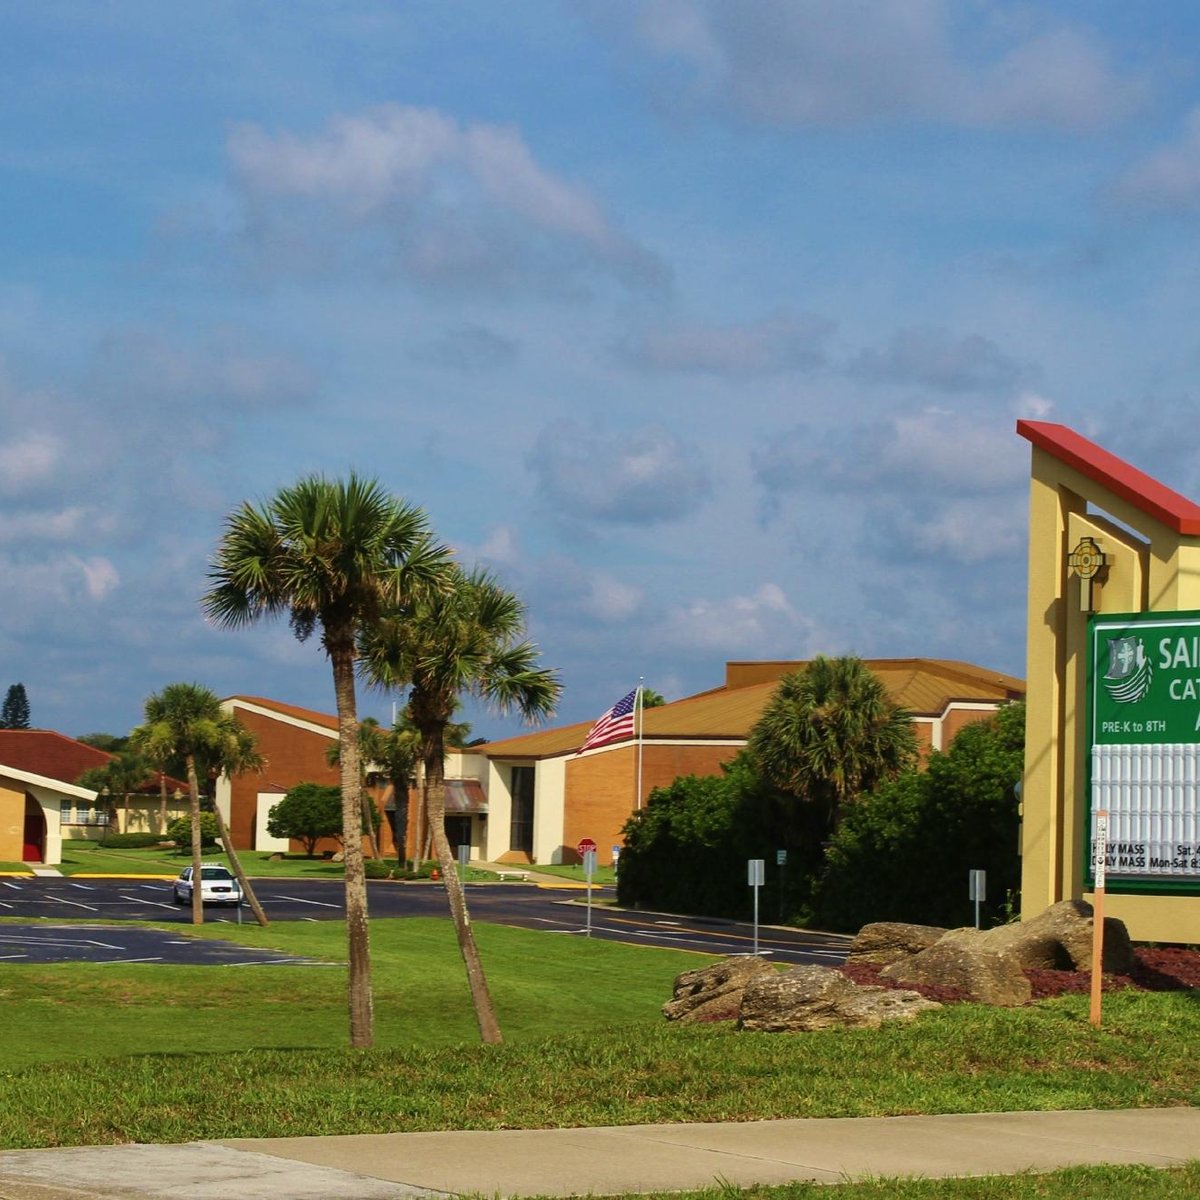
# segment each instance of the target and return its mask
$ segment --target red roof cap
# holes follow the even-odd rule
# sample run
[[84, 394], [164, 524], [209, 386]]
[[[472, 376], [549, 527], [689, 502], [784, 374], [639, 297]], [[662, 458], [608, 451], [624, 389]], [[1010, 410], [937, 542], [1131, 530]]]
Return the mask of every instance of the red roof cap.
[[1017, 432], [1033, 444], [1181, 535], [1200, 536], [1200, 506], [1065, 426], [1056, 423], [1018, 420]]

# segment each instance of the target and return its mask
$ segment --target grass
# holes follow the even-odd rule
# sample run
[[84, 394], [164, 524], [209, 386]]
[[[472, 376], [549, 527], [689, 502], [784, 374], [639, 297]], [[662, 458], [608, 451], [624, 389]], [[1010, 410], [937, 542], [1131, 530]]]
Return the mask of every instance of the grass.
[[[372, 922], [377, 1044], [371, 1051], [348, 1052], [342, 967], [174, 967], [142, 965], [5, 966], [0, 986], [5, 1015], [0, 1038], [0, 1147], [397, 1130], [524, 1128], [635, 1123], [1200, 1104], [1200, 1059], [1181, 1050], [1200, 1043], [1200, 1006], [1194, 993], [1122, 993], [1106, 997], [1104, 1029], [1087, 1024], [1087, 997], [1065, 997], [1014, 1011], [959, 1004], [875, 1031], [841, 1031], [795, 1036], [738, 1033], [728, 1025], [670, 1026], [657, 1015], [675, 973], [702, 960], [693, 955], [541, 934], [483, 924], [475, 926], [507, 1042], [498, 1048], [478, 1045], [461, 966], [448, 921], [410, 919]], [[206, 935], [340, 960], [344, 926], [323, 922], [204, 929]]]
[[[539, 865], [530, 868], [539, 874], [556, 876], [576, 883], [587, 884], [582, 865], [556, 864]], [[593, 874], [593, 886], [610, 886], [615, 883], [616, 877], [614, 869], [610, 866], [597, 866]]]
[[1137, 1165], [1068, 1168], [1043, 1174], [1023, 1174], [1006, 1177], [927, 1179], [884, 1179], [834, 1185], [805, 1183], [777, 1186], [762, 1186], [741, 1190], [721, 1186], [692, 1192], [652, 1193], [637, 1196], [637, 1200], [1080, 1200], [1173, 1200], [1177, 1197], [1200, 1194], [1200, 1163], [1190, 1163], [1183, 1168], [1163, 1170]]

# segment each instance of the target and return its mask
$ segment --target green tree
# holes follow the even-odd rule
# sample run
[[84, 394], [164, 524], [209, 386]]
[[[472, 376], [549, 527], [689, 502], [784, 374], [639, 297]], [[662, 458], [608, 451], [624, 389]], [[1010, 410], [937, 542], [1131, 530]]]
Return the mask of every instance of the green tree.
[[[191, 816], [177, 818], [167, 826], [166, 837], [176, 843], [177, 847], [190, 846], [193, 825]], [[201, 847], [212, 847], [216, 845], [221, 836], [215, 813], [211, 811], [202, 811], [200, 817]]]
[[[260, 768], [262, 764], [253, 736], [230, 715], [222, 712], [218, 696], [198, 683], [171, 683], [145, 701], [144, 722], [130, 733], [131, 745], [155, 763], [175, 755], [185, 762], [189, 788], [193, 876], [199, 879], [201, 862], [201, 835], [200, 774], [234, 772]], [[246, 878], [218, 810], [215, 815], [232, 868], [260, 925], [268, 921]], [[203, 924], [202, 889], [193, 887], [192, 923]]]
[[1024, 764], [1025, 705], [1015, 702], [1001, 708], [993, 718], [966, 726], [944, 752], [931, 752], [925, 769], [908, 771], [850, 808], [831, 842], [815, 900], [816, 919], [826, 928], [853, 930], [870, 921], [892, 920], [950, 926], [967, 923], [972, 913], [967, 897], [967, 873], [974, 868], [987, 871], [988, 902], [983, 913], [990, 921], [1013, 909], [1020, 878], [1018, 802], [1015, 789]]
[[0, 729], [18, 730], [30, 728], [30, 708], [24, 683], [15, 683], [9, 687], [0, 710]]
[[301, 840], [308, 858], [314, 857], [316, 843], [323, 837], [340, 837], [342, 830], [342, 799], [339, 787], [303, 781], [289, 790], [280, 802], [273, 807], [268, 817], [267, 830], [272, 837]]
[[821, 840], [827, 838], [837, 824], [846, 805], [917, 762], [918, 750], [910, 714], [891, 701], [880, 679], [857, 657], [827, 658], [819, 655], [804, 670], [784, 676], [750, 734], [747, 747], [761, 778], [810, 812], [797, 812], [802, 822], [809, 815]]
[[663, 706], [666, 702], [665, 698], [658, 692], [653, 689], [643, 687], [641, 694], [641, 706], [643, 710]]
[[365, 629], [361, 647], [369, 676], [382, 687], [409, 687], [408, 714], [420, 734], [425, 808], [462, 955], [482, 1041], [499, 1044], [501, 1034], [472, 931], [464, 892], [445, 830], [444, 768], [446, 733], [463, 694], [473, 694], [501, 712], [517, 710], [530, 722], [552, 714], [562, 688], [556, 671], [537, 666], [538, 646], [525, 638], [525, 607], [484, 570], [466, 572], [453, 565], [445, 570], [446, 588], [391, 612], [375, 626]]
[[449, 552], [431, 539], [423, 511], [385, 492], [378, 483], [352, 474], [345, 481], [309, 476], [278, 492], [261, 506], [243, 504], [227, 518], [210, 573], [211, 586], [201, 601], [208, 617], [221, 627], [240, 628], [266, 617], [286, 614], [297, 637], [303, 642], [319, 628], [321, 643], [332, 667], [339, 731], [349, 977], [348, 994], [351, 1045], [365, 1048], [374, 1042], [367, 901], [362, 843], [363, 792], [358, 752], [355, 686], [356, 638], [389, 607], [407, 601], [415, 591], [436, 581]]
[[116, 825], [115, 817], [117, 804], [122, 802], [125, 815], [124, 827], [127, 832], [129, 825], [129, 796], [142, 791], [154, 778], [153, 766], [146, 757], [135, 750], [127, 749], [116, 754], [106, 763], [88, 769], [81, 773], [75, 782], [80, 786], [93, 790], [105, 797], [108, 807], [110, 828]]
[[[364, 718], [359, 727], [359, 745], [360, 761], [364, 774], [377, 767], [391, 784], [395, 817], [394, 837], [398, 859], [403, 863], [407, 839], [408, 799], [410, 782], [414, 777], [420, 758], [420, 738], [405, 710], [390, 729], [384, 727], [373, 717]], [[327, 750], [327, 760], [336, 766], [340, 757], [339, 747], [336, 743]]]
[[84, 744], [111, 754], [115, 754], [127, 748], [128, 742], [128, 737], [101, 732], [80, 735], [76, 740]]

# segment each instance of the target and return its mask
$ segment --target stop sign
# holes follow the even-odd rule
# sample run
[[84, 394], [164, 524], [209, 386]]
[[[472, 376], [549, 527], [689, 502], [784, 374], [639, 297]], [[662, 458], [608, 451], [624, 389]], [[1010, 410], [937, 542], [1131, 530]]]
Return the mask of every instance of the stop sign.
[[578, 852], [581, 857], [588, 852], [595, 852], [597, 848], [597, 844], [593, 838], [585, 837], [579, 841], [577, 848]]

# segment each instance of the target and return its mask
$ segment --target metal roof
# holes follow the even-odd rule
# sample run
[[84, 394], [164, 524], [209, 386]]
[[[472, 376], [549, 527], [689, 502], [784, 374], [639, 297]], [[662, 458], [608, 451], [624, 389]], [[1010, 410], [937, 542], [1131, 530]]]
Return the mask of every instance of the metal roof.
[[[727, 663], [727, 684], [665, 705], [643, 710], [643, 740], [745, 741], [783, 675], [806, 668], [807, 661], [762, 663]], [[1018, 678], [956, 660], [908, 658], [863, 660], [885, 686], [891, 699], [918, 717], [937, 718], [954, 702], [992, 704], [1023, 697], [1026, 685]], [[580, 748], [592, 723], [586, 722], [535, 732], [479, 746], [474, 750], [493, 759], [543, 758], [572, 753]]]

